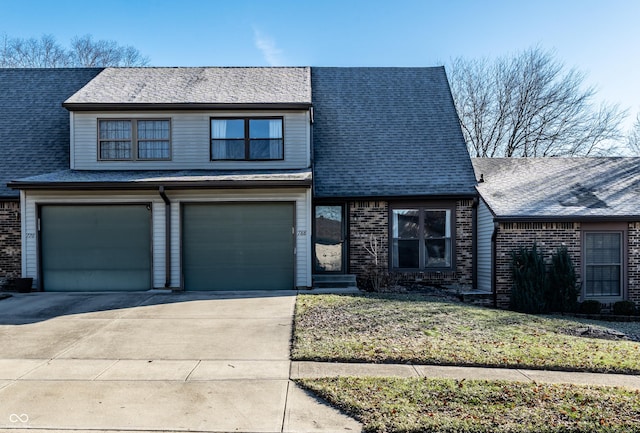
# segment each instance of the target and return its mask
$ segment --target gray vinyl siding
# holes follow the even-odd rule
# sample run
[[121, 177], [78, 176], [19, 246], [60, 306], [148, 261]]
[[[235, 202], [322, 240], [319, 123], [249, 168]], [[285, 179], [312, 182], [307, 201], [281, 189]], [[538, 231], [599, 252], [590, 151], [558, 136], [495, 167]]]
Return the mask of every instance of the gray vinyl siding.
[[[228, 111], [193, 112], [162, 112], [132, 112], [120, 113], [76, 112], [71, 114], [71, 168], [79, 170], [126, 170], [203, 169], [207, 170], [220, 169], [287, 169], [306, 168], [310, 166], [310, 128], [308, 111], [278, 111], [250, 112]], [[261, 117], [268, 116], [284, 116], [284, 160], [270, 161], [210, 161], [210, 118], [225, 116]], [[98, 161], [97, 120], [108, 118], [167, 118], [171, 120], [171, 161]]]
[[477, 254], [478, 289], [488, 291], [492, 291], [492, 252], [491, 239], [494, 227], [492, 215], [484, 201], [481, 199], [478, 208], [478, 225]]
[[[22, 225], [22, 242], [23, 248], [22, 261], [23, 276], [33, 278], [37, 283], [38, 273], [38, 239], [37, 206], [44, 204], [105, 204], [150, 203], [152, 211], [152, 272], [153, 288], [164, 288], [166, 279], [165, 268], [165, 211], [166, 207], [159, 194], [147, 191], [81, 192], [61, 192], [57, 191], [29, 192], [21, 191]], [[171, 203], [171, 288], [181, 288], [181, 255], [180, 207], [182, 202], [239, 202], [248, 201], [267, 202], [286, 201], [295, 203], [295, 227], [296, 231], [295, 246], [296, 250], [295, 261], [295, 284], [299, 287], [311, 287], [311, 189], [295, 189], [215, 190], [198, 190], [194, 191], [178, 190], [166, 191]]]

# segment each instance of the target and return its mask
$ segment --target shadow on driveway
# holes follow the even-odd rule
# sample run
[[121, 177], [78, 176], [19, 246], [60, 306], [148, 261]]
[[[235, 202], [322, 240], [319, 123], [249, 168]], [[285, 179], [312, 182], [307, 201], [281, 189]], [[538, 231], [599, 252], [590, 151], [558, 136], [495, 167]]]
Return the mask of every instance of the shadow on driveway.
[[11, 293], [11, 297], [0, 300], [0, 325], [22, 325], [40, 322], [63, 316], [128, 309], [138, 307], [197, 301], [215, 299], [219, 300], [245, 298], [269, 298], [294, 295], [298, 292], [291, 290], [273, 291], [213, 292], [177, 292], [152, 290], [144, 292], [114, 292], [84, 293], [51, 292]]

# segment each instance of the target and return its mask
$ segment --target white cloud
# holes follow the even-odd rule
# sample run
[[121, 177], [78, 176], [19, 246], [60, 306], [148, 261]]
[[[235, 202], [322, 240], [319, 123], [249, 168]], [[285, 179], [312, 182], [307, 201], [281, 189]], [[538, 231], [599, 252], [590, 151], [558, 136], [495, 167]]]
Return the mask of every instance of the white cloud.
[[267, 63], [271, 66], [280, 66], [284, 63], [283, 60], [283, 51], [277, 47], [274, 40], [267, 35], [264, 34], [258, 30], [254, 29], [255, 44], [257, 48], [261, 51], [263, 56]]

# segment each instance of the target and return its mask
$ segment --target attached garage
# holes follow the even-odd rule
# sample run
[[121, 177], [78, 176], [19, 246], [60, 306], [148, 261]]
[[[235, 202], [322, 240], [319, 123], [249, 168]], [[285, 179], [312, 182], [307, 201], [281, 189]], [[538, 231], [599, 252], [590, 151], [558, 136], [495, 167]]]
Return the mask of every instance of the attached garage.
[[150, 206], [145, 204], [110, 205], [41, 205], [40, 210], [40, 247], [42, 288], [47, 291], [130, 291], [147, 290], [152, 287], [151, 276], [151, 213]]
[[294, 289], [294, 264], [295, 253], [294, 232], [295, 204], [291, 202], [245, 202], [241, 203], [186, 203], [182, 205], [182, 259], [183, 285], [186, 290], [271, 290]]

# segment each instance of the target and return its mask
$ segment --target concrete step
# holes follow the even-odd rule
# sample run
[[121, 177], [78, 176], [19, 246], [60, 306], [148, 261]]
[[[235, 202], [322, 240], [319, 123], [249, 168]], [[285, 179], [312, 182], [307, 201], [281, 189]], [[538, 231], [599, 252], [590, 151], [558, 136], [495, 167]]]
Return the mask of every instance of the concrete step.
[[476, 291], [465, 291], [459, 294], [460, 300], [463, 302], [472, 304], [476, 305], [489, 306], [493, 305], [494, 300], [494, 296], [492, 292]]
[[319, 274], [312, 276], [313, 288], [357, 288], [356, 276], [352, 274]]

